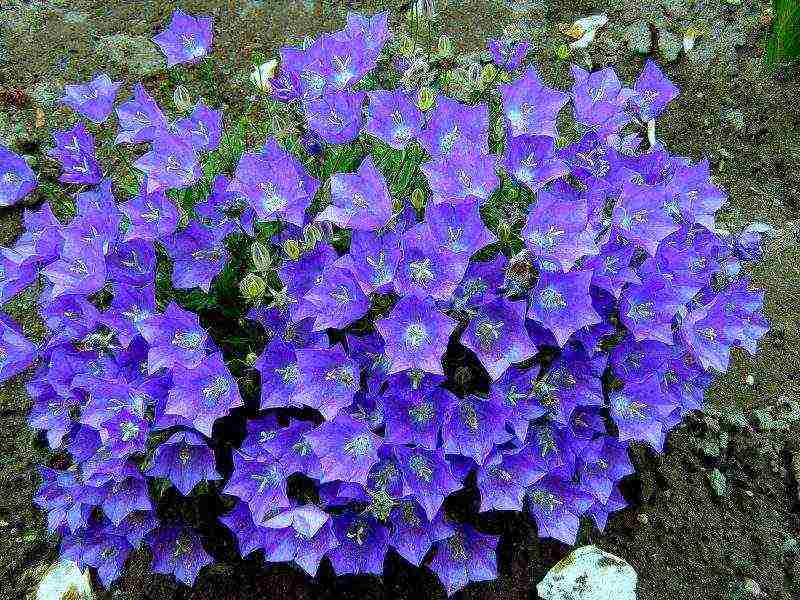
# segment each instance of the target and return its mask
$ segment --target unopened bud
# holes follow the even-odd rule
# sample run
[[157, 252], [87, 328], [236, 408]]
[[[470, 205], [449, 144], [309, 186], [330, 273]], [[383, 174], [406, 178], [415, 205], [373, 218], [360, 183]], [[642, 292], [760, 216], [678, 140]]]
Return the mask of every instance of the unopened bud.
[[566, 44], [562, 44], [557, 46], [555, 50], [555, 54], [558, 59], [563, 60], [568, 59], [571, 53], [569, 46]]
[[486, 64], [481, 73], [480, 79], [483, 87], [487, 87], [493, 83], [497, 75], [497, 71], [496, 67], [492, 64]]
[[453, 55], [453, 45], [451, 40], [446, 34], [442, 34], [439, 39], [437, 46], [437, 51], [440, 56], [447, 58]]
[[434, 107], [435, 99], [434, 91], [427, 87], [421, 87], [418, 93], [417, 104], [419, 109], [423, 111], [427, 111]]
[[322, 240], [323, 235], [322, 231], [318, 225], [312, 223], [312, 224], [307, 225], [304, 231], [304, 242], [306, 247], [310, 249], [315, 247], [317, 243]]
[[408, 36], [403, 36], [399, 44], [398, 50], [401, 55], [407, 57], [411, 57], [415, 54], [416, 48], [414, 40]]
[[176, 108], [179, 112], [188, 112], [192, 107], [192, 99], [188, 90], [184, 85], [178, 85], [175, 89], [173, 95], [173, 101]]
[[411, 198], [411, 203], [413, 207], [419, 211], [423, 210], [426, 204], [425, 195], [423, 191], [419, 188], [415, 188], [412, 193]]
[[266, 291], [266, 283], [261, 277], [254, 273], [248, 273], [242, 280], [239, 285], [240, 291], [244, 298], [250, 301], [256, 302], [260, 300]]
[[256, 271], [264, 273], [269, 270], [272, 265], [268, 247], [256, 239], [251, 246], [251, 255]]
[[257, 361], [258, 360], [258, 356], [256, 353], [252, 352], [248, 352], [245, 358], [245, 362], [249, 367], [253, 367]]
[[283, 249], [289, 259], [294, 260], [298, 260], [301, 254], [301, 249], [300, 245], [298, 241], [294, 239], [288, 239], [283, 242]]
[[274, 78], [276, 69], [278, 64], [277, 60], [272, 59], [254, 67], [254, 69], [250, 75], [250, 80], [257, 89], [265, 93], [269, 93], [271, 89], [271, 80]]

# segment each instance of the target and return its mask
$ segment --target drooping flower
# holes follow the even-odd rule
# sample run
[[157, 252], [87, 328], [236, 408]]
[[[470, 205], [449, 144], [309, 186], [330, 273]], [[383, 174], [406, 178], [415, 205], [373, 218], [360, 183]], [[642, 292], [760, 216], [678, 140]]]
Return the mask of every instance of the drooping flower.
[[204, 480], [223, 479], [216, 470], [213, 452], [202, 437], [191, 431], [182, 431], [174, 434], [164, 442], [158, 446], [153, 457], [151, 468], [145, 473], [149, 476], [167, 478], [184, 496], [188, 495], [197, 484]]
[[4, 381], [21, 372], [32, 364], [37, 355], [37, 349], [31, 342], [24, 337], [19, 327], [11, 318], [0, 314], [0, 381]]
[[361, 164], [356, 173], [335, 173], [330, 180], [332, 204], [326, 207], [316, 220], [330, 222], [340, 226], [360, 230], [375, 230], [384, 226], [392, 215], [392, 203], [384, 177], [375, 168], [371, 157], [367, 157]]
[[105, 122], [112, 110], [117, 93], [123, 82], [113, 82], [107, 74], [97, 74], [89, 81], [83, 84], [64, 85], [65, 94], [59, 101], [69, 106], [79, 114], [98, 124]]
[[376, 321], [376, 327], [386, 342], [385, 353], [389, 360], [390, 366], [389, 374], [409, 369], [418, 369], [434, 374], [443, 375], [441, 360], [446, 350], [449, 339], [457, 327], [457, 323], [437, 310], [432, 300], [410, 296], [399, 300], [389, 317]]
[[388, 531], [386, 527], [374, 518], [355, 514], [348, 512], [332, 519], [336, 537], [339, 541], [339, 545], [326, 553], [337, 575], [350, 574], [367, 574], [380, 575], [383, 571], [383, 564], [388, 548]]
[[321, 561], [324, 556], [340, 544], [334, 531], [332, 521], [327, 513], [313, 505], [304, 505], [295, 508], [291, 508], [269, 519], [265, 524], [265, 560], [272, 562], [286, 562], [293, 561], [312, 577], [316, 575]]
[[394, 446], [394, 453], [398, 464], [403, 474], [404, 484], [419, 504], [423, 508], [428, 519], [433, 520], [447, 496], [461, 488], [461, 482], [456, 479], [452, 473], [449, 465], [445, 460], [442, 450], [433, 451], [422, 448], [411, 448], [404, 446]]
[[37, 180], [35, 174], [23, 158], [10, 151], [4, 146], [0, 145], [0, 206], [12, 206], [30, 193], [37, 186]]
[[539, 536], [555, 538], [567, 544], [574, 544], [580, 525], [580, 517], [594, 502], [592, 496], [569, 481], [556, 477], [546, 477], [528, 488], [527, 493], [529, 511], [537, 523]]
[[508, 121], [510, 129], [510, 138], [522, 135], [557, 137], [555, 124], [559, 112], [569, 100], [569, 94], [545, 87], [535, 69], [531, 66], [522, 78], [510, 83], [499, 86], [505, 116]]
[[153, 40], [160, 48], [164, 54], [170, 67], [182, 63], [193, 64], [198, 62], [209, 53], [213, 39], [213, 19], [209, 17], [194, 17], [178, 9], [173, 12], [172, 19], [167, 29], [155, 36]]
[[402, 150], [414, 139], [420, 134], [423, 124], [423, 114], [416, 105], [412, 95], [402, 90], [381, 90], [368, 93], [369, 103], [367, 120], [365, 126], [365, 131], [381, 140], [395, 149]]

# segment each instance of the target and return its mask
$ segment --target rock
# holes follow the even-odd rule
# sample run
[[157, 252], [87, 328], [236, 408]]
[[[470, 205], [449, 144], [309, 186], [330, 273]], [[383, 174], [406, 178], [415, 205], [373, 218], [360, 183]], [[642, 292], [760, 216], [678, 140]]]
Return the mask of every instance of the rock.
[[[741, 131], [745, 128], [745, 123], [744, 116], [741, 110], [735, 109], [724, 109], [722, 112], [722, 117], [732, 125], [736, 130]], [[754, 385], [755, 381], [754, 377], [751, 373], [746, 379], [747, 384], [751, 386]]]
[[658, 39], [659, 50], [664, 58], [670, 62], [676, 61], [682, 49], [683, 45], [682, 38], [664, 29], [660, 29]]
[[63, 81], [42, 79], [29, 88], [28, 93], [35, 103], [43, 108], [53, 108], [56, 104], [59, 98], [63, 95], [64, 91], [63, 86]]
[[538, 596], [544, 600], [636, 600], [637, 575], [631, 566], [622, 559], [592, 545], [578, 548], [554, 566], [537, 586]]
[[626, 31], [625, 37], [629, 46], [632, 51], [642, 54], [648, 54], [651, 50], [652, 42], [650, 29], [647, 21], [639, 20], [630, 25]]
[[88, 20], [89, 16], [85, 13], [81, 11], [67, 11], [63, 16], [65, 23], [76, 25], [85, 24]]
[[758, 583], [752, 579], [748, 578], [743, 581], [742, 588], [745, 594], [753, 598], [760, 598], [764, 596]]
[[76, 564], [71, 561], [60, 561], [49, 568], [38, 586], [36, 594], [36, 600], [94, 600], [88, 573], [82, 573]]
[[713, 469], [708, 476], [711, 487], [716, 497], [720, 498], [725, 496], [727, 492], [727, 482], [725, 477], [719, 469]]
[[98, 43], [98, 52], [107, 56], [109, 60], [121, 68], [127, 69], [130, 74], [140, 78], [148, 77], [165, 70], [167, 66], [166, 60], [157, 47], [147, 37], [139, 35], [130, 35], [121, 33], [102, 37]]

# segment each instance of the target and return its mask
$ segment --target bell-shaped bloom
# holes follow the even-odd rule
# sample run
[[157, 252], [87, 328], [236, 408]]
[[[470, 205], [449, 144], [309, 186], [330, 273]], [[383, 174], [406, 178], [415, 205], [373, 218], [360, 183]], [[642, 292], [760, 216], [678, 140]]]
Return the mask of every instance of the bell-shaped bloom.
[[237, 499], [232, 511], [218, 518], [234, 534], [238, 548], [240, 554], [243, 558], [264, 546], [265, 538], [265, 530], [264, 526], [255, 524], [251, 513], [247, 503], [241, 500]]
[[611, 293], [614, 297], [618, 297], [627, 284], [638, 284], [642, 282], [632, 266], [635, 249], [634, 244], [618, 236], [613, 236], [607, 243], [600, 247], [598, 253], [592, 256], [588, 256], [582, 264], [583, 268], [593, 271], [591, 285], [601, 288]]
[[197, 315], [184, 310], [174, 303], [170, 303], [163, 314], [152, 315], [140, 323], [140, 331], [150, 346], [148, 354], [148, 369], [151, 374], [164, 367], [181, 366], [187, 368], [193, 368], [198, 366], [206, 356], [206, 343], [208, 339], [208, 334], [201, 326]]
[[427, 377], [415, 389], [410, 384], [408, 372], [397, 374], [390, 383], [386, 392], [387, 398], [384, 407], [384, 415], [386, 427], [385, 442], [395, 444], [409, 443], [432, 450], [437, 447], [440, 432], [445, 421], [458, 401], [457, 397], [448, 390], [437, 385], [435, 378]]
[[0, 381], [4, 381], [18, 374], [31, 365], [38, 354], [36, 347], [24, 337], [18, 325], [10, 318], [5, 315], [0, 315]]
[[566, 162], [556, 156], [554, 138], [547, 136], [539, 136], [521, 135], [508, 139], [506, 146], [506, 151], [502, 158], [501, 166], [515, 179], [526, 186], [533, 192], [537, 192], [545, 186], [569, 173], [569, 169]]
[[508, 301], [502, 298], [496, 298], [480, 307], [462, 335], [461, 342], [476, 354], [493, 381], [497, 380], [513, 363], [522, 362], [536, 353], [536, 347], [527, 334], [524, 327], [525, 313], [524, 305]]
[[236, 381], [225, 364], [220, 353], [204, 356], [195, 367], [183, 366], [190, 362], [188, 359], [173, 365], [173, 384], [163, 409], [163, 415], [182, 417], [200, 432], [209, 437], [211, 436], [213, 425], [216, 420], [229, 414], [229, 410], [244, 405]]
[[392, 201], [384, 178], [375, 167], [371, 157], [366, 157], [355, 173], [337, 173], [332, 175], [330, 180], [332, 204], [326, 207], [316, 220], [333, 223], [339, 226], [360, 230], [375, 230], [385, 226], [392, 214]]
[[159, 477], [167, 479], [185, 496], [189, 494], [199, 482], [206, 480], [213, 480], [223, 478], [215, 469], [214, 453], [202, 437], [192, 431], [182, 431], [174, 434], [168, 439], [157, 447], [152, 460], [152, 465], [146, 474], [153, 477]]
[[437, 310], [434, 303], [431, 299], [422, 300], [413, 296], [409, 296], [400, 300], [395, 306], [389, 316], [376, 322], [376, 327], [386, 342], [385, 352], [391, 366], [389, 373], [395, 373], [408, 369], [419, 369], [430, 373], [442, 375], [443, 371], [441, 362], [451, 336], [457, 327], [457, 323]]
[[193, 585], [197, 576], [204, 566], [212, 562], [212, 558], [205, 550], [198, 535], [194, 529], [180, 525], [162, 525], [147, 536], [146, 540], [153, 556], [152, 570], [157, 573], [174, 575], [176, 579], [189, 586]]
[[452, 535], [435, 543], [436, 553], [430, 567], [439, 578], [445, 588], [447, 595], [451, 596], [471, 582], [487, 581], [497, 578], [497, 563], [496, 548], [500, 537], [480, 533], [468, 525], [464, 524], [457, 526]]
[[679, 95], [679, 88], [668, 79], [653, 60], [648, 59], [634, 86], [635, 94], [630, 99], [641, 119], [645, 121], [657, 118], [671, 101]]
[[442, 429], [443, 449], [447, 454], [457, 454], [471, 458], [480, 466], [488, 456], [493, 447], [509, 440], [511, 436], [505, 429], [506, 416], [507, 410], [503, 407], [475, 396], [471, 396], [461, 400], [450, 408], [449, 414]]
[[462, 151], [449, 155], [441, 156], [423, 164], [421, 168], [426, 177], [431, 189], [433, 204], [445, 202], [456, 204], [463, 202], [474, 202], [475, 197], [485, 201], [500, 184], [499, 179], [495, 171], [495, 157], [479, 150], [472, 145]]
[[356, 420], [348, 415], [339, 414], [333, 420], [325, 422], [305, 435], [314, 453], [319, 457], [322, 468], [321, 482], [339, 481], [359, 483], [365, 485], [371, 467], [378, 462], [378, 453], [382, 440], [372, 432], [364, 422]]
[[422, 299], [429, 297], [444, 301], [450, 300], [468, 266], [469, 257], [463, 253], [457, 254], [446, 248], [438, 246], [429, 228], [421, 224], [407, 232], [401, 237], [402, 259], [395, 272], [394, 289], [398, 294], [412, 296]]
[[454, 528], [448, 524], [439, 515], [430, 522], [423, 509], [413, 500], [403, 499], [398, 502], [391, 512], [389, 517], [391, 524], [389, 535], [389, 544], [404, 558], [416, 566], [420, 566], [428, 552], [436, 542], [451, 536], [454, 532]]
[[71, 130], [53, 132], [55, 146], [48, 154], [60, 162], [63, 170], [59, 180], [66, 183], [93, 185], [99, 183], [103, 178], [101, 167], [97, 159], [94, 144], [94, 138], [88, 132], [82, 122], [78, 122]]
[[553, 273], [544, 271], [531, 294], [528, 313], [528, 318], [540, 323], [553, 334], [558, 345], [563, 346], [572, 334], [582, 328], [600, 322], [600, 317], [592, 306], [589, 289], [592, 273], [587, 271], [564, 273]]
[[322, 558], [339, 545], [330, 516], [314, 505], [305, 505], [283, 511], [266, 522], [264, 536], [265, 559], [269, 562], [294, 562], [312, 577], [316, 575]]
[[575, 543], [580, 524], [580, 518], [590, 507], [595, 502], [591, 495], [583, 491], [570, 481], [555, 477], [547, 477], [528, 488], [527, 492], [529, 511], [537, 523], [539, 537], [552, 537], [570, 545]]
[[504, 114], [509, 124], [511, 137], [522, 135], [557, 137], [556, 120], [559, 112], [569, 100], [569, 94], [548, 88], [544, 85], [535, 69], [531, 66], [523, 77], [511, 83], [499, 86]]
[[151, 194], [147, 193], [144, 183], [138, 193], [126, 202], [119, 205], [120, 209], [125, 216], [124, 235], [124, 241], [135, 239], [150, 240], [163, 240], [176, 231], [180, 215], [178, 209], [172, 200], [168, 198], [163, 190], [156, 191]]
[[478, 469], [476, 481], [481, 496], [480, 512], [495, 510], [507, 510], [522, 511], [526, 488], [540, 480], [547, 472], [545, 464], [531, 459], [532, 453], [518, 450], [506, 453], [499, 451], [494, 451]]
[[670, 344], [674, 344], [673, 323], [679, 310], [685, 301], [678, 294], [670, 282], [659, 276], [653, 276], [644, 281], [639, 285], [628, 286], [621, 294], [619, 309], [620, 318], [622, 322], [634, 336], [637, 341], [648, 339]]
[[628, 456], [627, 445], [609, 436], [602, 436], [589, 442], [582, 452], [578, 460], [577, 467], [582, 486], [598, 500], [603, 503], [608, 502], [615, 485], [624, 477], [633, 473], [634, 469]]
[[191, 220], [185, 229], [179, 231], [163, 241], [165, 249], [173, 261], [172, 282], [175, 289], [189, 289], [197, 287], [208, 293], [214, 278], [221, 272], [229, 257], [228, 252], [223, 244], [217, 238], [214, 232], [195, 220]]
[[438, 95], [436, 106], [428, 115], [426, 125], [418, 139], [423, 148], [434, 158], [443, 157], [454, 157], [469, 151], [482, 155], [488, 154], [489, 111], [487, 105], [467, 105], [442, 95]]
[[477, 199], [473, 202], [466, 202], [454, 205], [443, 203], [432, 206], [427, 209], [425, 222], [438, 246], [455, 254], [459, 254], [468, 258], [490, 243], [495, 242], [496, 238], [483, 222], [480, 215]]
[[595, 133], [604, 140], [617, 133], [632, 119], [627, 107], [628, 102], [636, 94], [631, 88], [623, 88], [614, 70], [610, 67], [590, 73], [574, 65], [570, 68], [575, 82], [572, 89], [574, 112], [576, 121]]
[[235, 175], [228, 188], [228, 192], [235, 192], [246, 198], [260, 220], [272, 220], [280, 218], [301, 228], [305, 221], [305, 211], [310, 204], [319, 186], [319, 182], [308, 175], [302, 166], [276, 145], [275, 141], [270, 141], [261, 154], [244, 153], [236, 168]]
[[540, 190], [537, 196], [537, 201], [527, 218], [522, 234], [527, 246], [540, 263], [547, 264], [553, 263], [556, 267], [547, 270], [558, 270], [569, 271], [580, 257], [593, 255], [598, 252], [588, 220], [588, 206], [585, 199], [576, 196], [568, 186], [555, 186], [550, 190]]
[[402, 150], [414, 139], [419, 135], [422, 128], [424, 119], [422, 113], [416, 105], [413, 95], [399, 89], [397, 90], [384, 90], [368, 92], [369, 103], [367, 120], [365, 126], [365, 131], [379, 139], [395, 149]]
[[404, 486], [424, 510], [428, 519], [433, 520], [447, 496], [462, 487], [461, 482], [452, 474], [450, 466], [445, 460], [442, 450], [433, 451], [422, 448], [410, 448], [406, 446], [394, 446], [394, 455], [403, 474]]
[[350, 260], [350, 272], [360, 286], [363, 292], [368, 295], [374, 292], [383, 293], [391, 291], [394, 278], [402, 256], [402, 252], [398, 235], [392, 229], [384, 232], [366, 231], [354, 231], [351, 238], [350, 248], [348, 253]]
[[518, 68], [530, 50], [531, 44], [525, 41], [511, 41], [504, 38], [493, 39], [488, 42], [487, 47], [495, 64], [508, 71], [512, 71]]
[[197, 155], [189, 143], [180, 138], [168, 133], [160, 133], [153, 141], [152, 150], [138, 159], [133, 165], [146, 174], [146, 189], [147, 193], [165, 189], [180, 189], [188, 187], [196, 183], [202, 174], [202, 169], [199, 164]]
[[167, 59], [168, 65], [172, 66], [183, 63], [190, 64], [196, 63], [209, 54], [213, 39], [213, 19], [209, 17], [194, 17], [178, 9], [173, 12], [172, 19], [167, 29], [155, 36], [153, 40], [160, 48]]
[[160, 107], [141, 84], [135, 84], [133, 90], [133, 97], [116, 108], [119, 124], [119, 130], [114, 143], [126, 143], [131, 144], [154, 140], [155, 138], [168, 130], [168, 125], [166, 117]]
[[9, 150], [4, 146], [0, 146], [0, 206], [12, 206], [30, 193], [37, 186], [37, 179], [33, 171], [24, 159]]
[[622, 190], [622, 194], [614, 209], [612, 217], [612, 223], [619, 228], [621, 235], [643, 247], [650, 256], [654, 256], [659, 243], [665, 238], [679, 229], [679, 225], [664, 211], [665, 195], [663, 189], [649, 186], [630, 183], [624, 183]]
[[307, 118], [309, 130], [315, 133], [322, 139], [331, 144], [348, 144], [357, 138], [361, 129], [363, 120], [362, 107], [366, 96], [364, 92], [334, 91], [328, 91], [321, 98], [308, 101], [304, 103], [304, 110]]
[[351, 511], [340, 516], [332, 518], [335, 534], [339, 542], [338, 546], [329, 551], [327, 555], [337, 575], [350, 574], [368, 574], [379, 575], [383, 573], [383, 564], [388, 548], [388, 532], [387, 527], [375, 519], [366, 515], [355, 515]]
[[294, 313], [293, 318], [298, 320], [315, 316], [313, 330], [320, 331], [330, 328], [342, 329], [365, 315], [369, 308], [369, 301], [351, 273], [347, 258], [342, 258], [325, 268], [321, 276], [312, 288], [305, 294], [302, 306]]
[[241, 450], [246, 453], [257, 455], [266, 452], [278, 459], [282, 469], [287, 477], [295, 473], [301, 473], [318, 480], [321, 476], [321, 467], [319, 457], [314, 453], [306, 434], [314, 428], [314, 423], [307, 421], [291, 421], [287, 427], [280, 427], [275, 419], [269, 416], [262, 419], [252, 420], [247, 423], [247, 435], [242, 443]]
[[657, 375], [651, 375], [645, 379], [626, 383], [622, 389], [611, 392], [609, 413], [619, 429], [619, 441], [634, 440], [648, 442], [658, 451], [662, 450], [667, 433], [680, 419], [677, 403], [661, 389]]
[[114, 471], [113, 476], [109, 477], [110, 481], [104, 488], [108, 493], [99, 504], [103, 512], [113, 524], [117, 525], [132, 514], [138, 511], [151, 511], [154, 507], [150, 498], [147, 482], [137, 468], [130, 466], [130, 463], [126, 463], [126, 467], [122, 470], [125, 476], [120, 475], [117, 469], [110, 465], [108, 469]]
[[143, 287], [154, 283], [156, 262], [155, 250], [151, 242], [143, 240], [132, 240], [128, 242], [120, 242], [106, 257], [106, 269], [108, 281]]
[[195, 152], [210, 152], [218, 148], [222, 135], [222, 112], [213, 110], [199, 101], [190, 116], [178, 120], [175, 124], [175, 132], [178, 137], [188, 142]]
[[343, 408], [349, 405], [358, 389], [360, 373], [356, 362], [348, 358], [340, 348], [300, 349], [296, 351], [301, 383], [295, 397], [296, 402], [319, 410], [327, 420], [333, 417]]
[[71, 294], [88, 295], [98, 291], [103, 287], [106, 281], [106, 266], [101, 242], [89, 242], [82, 240], [69, 240], [64, 243], [60, 259], [47, 266], [42, 273], [52, 285], [51, 298], [56, 298], [63, 294]]
[[263, 526], [264, 522], [275, 514], [276, 509], [289, 507], [291, 503], [287, 495], [286, 482], [286, 476], [278, 460], [270, 454], [264, 453], [253, 457], [237, 452], [233, 452], [233, 472], [224, 488], [223, 493], [237, 497], [247, 504], [256, 525]]
[[123, 82], [113, 82], [108, 75], [101, 73], [94, 76], [92, 80], [82, 84], [69, 84], [64, 86], [65, 95], [59, 101], [71, 107], [75, 112], [97, 124], [105, 122], [112, 110], [117, 93]]

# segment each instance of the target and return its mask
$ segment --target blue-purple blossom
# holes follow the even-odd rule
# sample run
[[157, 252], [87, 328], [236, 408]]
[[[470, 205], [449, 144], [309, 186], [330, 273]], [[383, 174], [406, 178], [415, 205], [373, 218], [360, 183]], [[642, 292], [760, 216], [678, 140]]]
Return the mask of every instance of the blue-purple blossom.
[[213, 38], [213, 19], [209, 17], [194, 17], [178, 9], [174, 11], [171, 21], [167, 29], [155, 36], [153, 40], [160, 48], [167, 59], [169, 67], [183, 63], [192, 64], [197, 62], [209, 53]]
[[509, 124], [509, 133], [511, 138], [523, 135], [557, 137], [555, 124], [559, 112], [569, 100], [568, 94], [545, 87], [535, 69], [531, 67], [522, 78], [512, 83], [499, 86], [502, 99], [504, 114]]
[[368, 93], [369, 103], [367, 120], [365, 124], [365, 131], [379, 139], [395, 149], [403, 149], [414, 139], [419, 135], [423, 125], [423, 114], [416, 105], [414, 95], [400, 90], [382, 90]]
[[141, 84], [136, 84], [133, 89], [133, 98], [119, 105], [116, 109], [119, 122], [119, 129], [116, 139], [116, 143], [127, 143], [131, 144], [154, 140], [157, 136], [168, 130], [167, 120], [162, 110]]
[[70, 130], [66, 131], [54, 132], [55, 147], [49, 152], [50, 156], [56, 159], [61, 163], [63, 171], [59, 180], [66, 183], [93, 185], [98, 183], [103, 179], [101, 169], [95, 153], [94, 138], [88, 132], [83, 124], [79, 122]]
[[4, 146], [0, 146], [0, 206], [12, 206], [30, 193], [37, 186], [37, 180], [35, 174], [23, 158], [10, 151]]
[[93, 79], [83, 84], [69, 84], [64, 86], [65, 95], [59, 101], [69, 106], [77, 113], [98, 124], [105, 122], [112, 111], [115, 98], [119, 89], [122, 85], [123, 81], [113, 82], [108, 75], [103, 73], [94, 75]]

